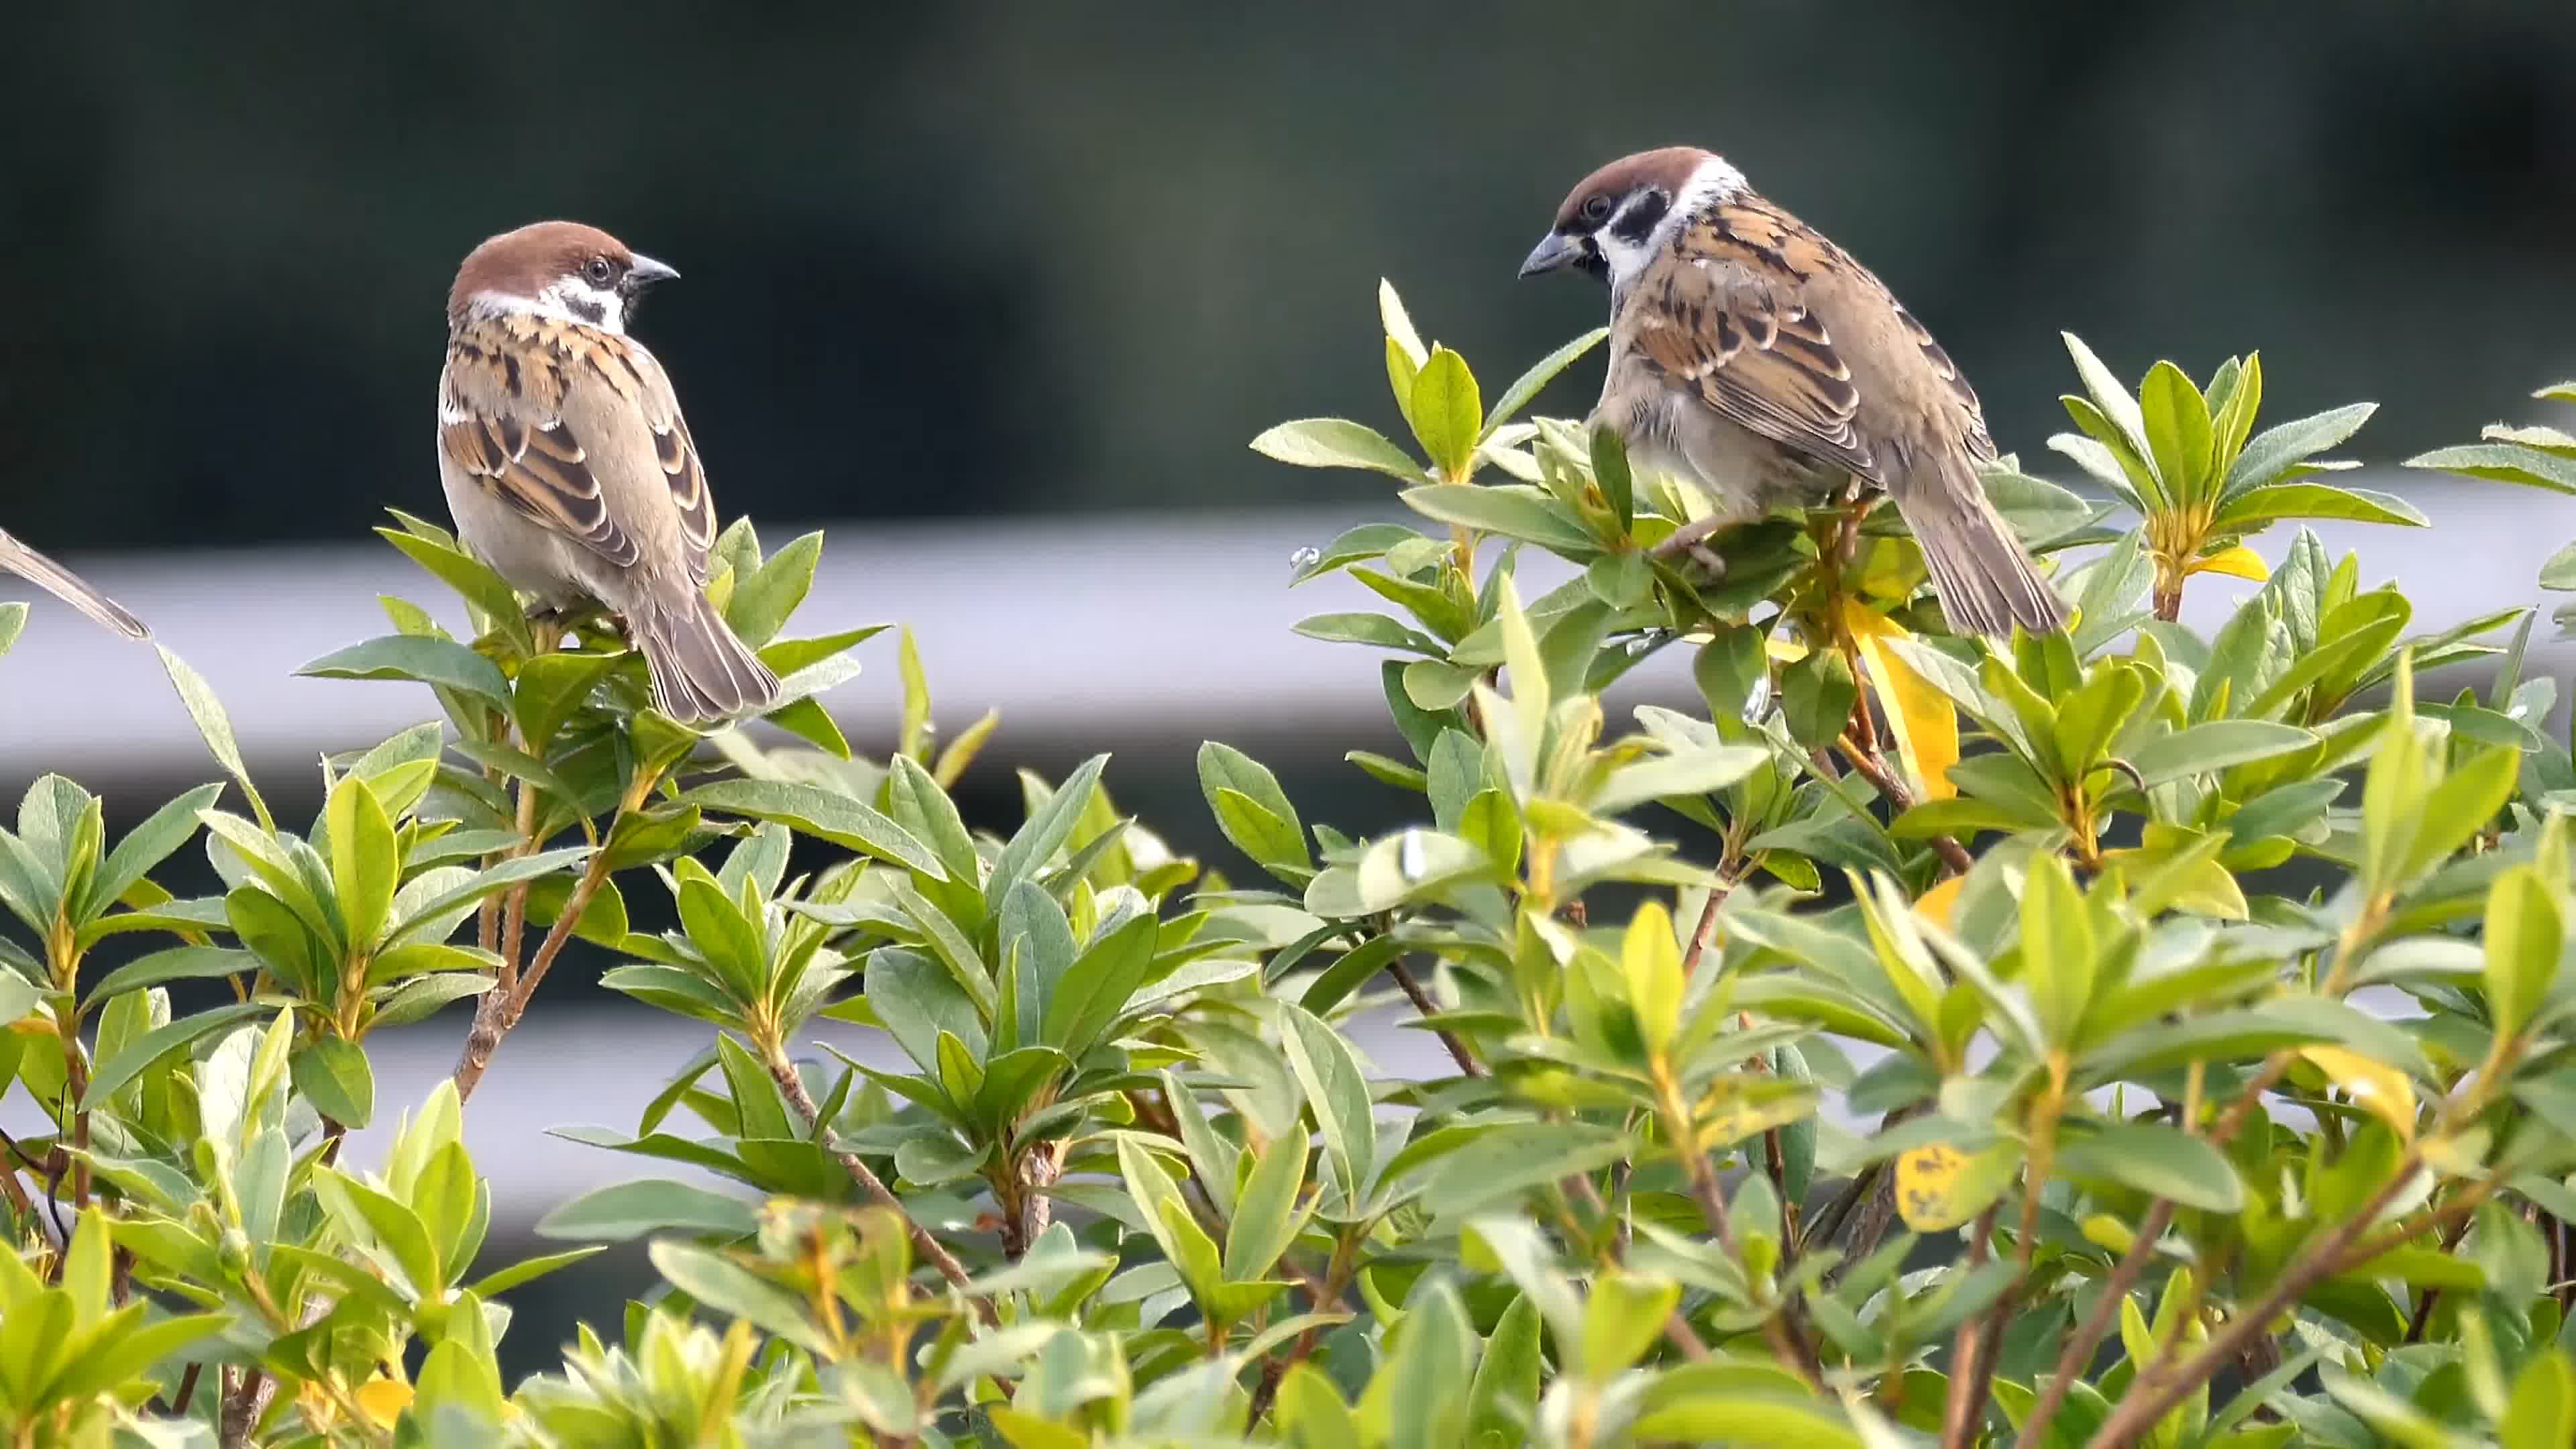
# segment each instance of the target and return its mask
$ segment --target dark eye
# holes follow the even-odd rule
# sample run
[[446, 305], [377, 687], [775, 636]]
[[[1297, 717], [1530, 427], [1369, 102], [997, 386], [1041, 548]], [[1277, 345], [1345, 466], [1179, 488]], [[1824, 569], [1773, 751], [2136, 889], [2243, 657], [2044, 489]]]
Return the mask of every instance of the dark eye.
[[1605, 194], [1597, 194], [1587, 199], [1581, 209], [1581, 214], [1586, 220], [1597, 224], [1606, 220], [1612, 212], [1613, 205], [1610, 197]]
[[592, 284], [604, 287], [611, 283], [615, 275], [615, 268], [608, 258], [601, 256], [590, 260], [584, 268], [584, 275]]

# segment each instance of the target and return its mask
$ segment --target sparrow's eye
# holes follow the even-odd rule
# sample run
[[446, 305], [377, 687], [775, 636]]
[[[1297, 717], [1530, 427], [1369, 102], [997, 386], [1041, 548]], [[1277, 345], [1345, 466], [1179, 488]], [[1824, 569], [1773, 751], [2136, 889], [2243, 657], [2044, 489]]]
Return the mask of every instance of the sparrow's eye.
[[1613, 207], [1611, 199], [1605, 194], [1598, 194], [1586, 199], [1581, 210], [1583, 218], [1596, 224], [1606, 220], [1611, 214]]
[[611, 283], [615, 274], [614, 266], [608, 258], [602, 256], [591, 259], [584, 268], [584, 277], [593, 284], [604, 287]]

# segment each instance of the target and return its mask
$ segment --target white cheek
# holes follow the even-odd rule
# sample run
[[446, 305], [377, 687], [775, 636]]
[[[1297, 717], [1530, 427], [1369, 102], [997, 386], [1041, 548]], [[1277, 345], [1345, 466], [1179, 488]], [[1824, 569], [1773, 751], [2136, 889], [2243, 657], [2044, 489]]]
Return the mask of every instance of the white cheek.
[[537, 293], [535, 311], [541, 314], [596, 327], [611, 333], [622, 333], [624, 299], [614, 291], [595, 288], [575, 278], [567, 278], [550, 285]]
[[1633, 242], [1620, 237], [1610, 227], [1604, 227], [1593, 239], [1610, 271], [1614, 283], [1622, 287], [1633, 280], [1661, 249], [1656, 235], [1651, 234], [1641, 242]]

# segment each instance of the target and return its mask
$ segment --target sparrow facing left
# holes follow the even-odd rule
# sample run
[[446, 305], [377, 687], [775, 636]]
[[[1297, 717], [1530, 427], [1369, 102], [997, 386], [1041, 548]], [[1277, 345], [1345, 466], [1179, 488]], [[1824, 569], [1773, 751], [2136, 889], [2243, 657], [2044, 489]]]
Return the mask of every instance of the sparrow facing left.
[[438, 401], [438, 458], [443, 487], [462, 541], [515, 587], [555, 609], [595, 601], [617, 616], [649, 667], [655, 705], [677, 720], [705, 724], [776, 704], [780, 682], [733, 633], [704, 593], [716, 520], [702, 466], [668, 378], [651, 353], [623, 331], [639, 296], [678, 273], [592, 226], [546, 221], [488, 239], [465, 257], [450, 294], [448, 342]]
[[150, 638], [150, 631], [138, 618], [75, 574], [5, 532], [0, 532], [0, 568], [33, 582], [99, 624], [139, 640]]
[[1592, 422], [1619, 432], [1637, 459], [1695, 481], [1717, 501], [1719, 516], [1688, 526], [1690, 538], [1782, 505], [1826, 504], [1853, 479], [1890, 497], [1921, 547], [1945, 616], [1954, 627], [1987, 635], [2063, 629], [2069, 613], [1986, 496], [1975, 466], [1996, 456], [1975, 394], [1945, 352], [1875, 276], [1833, 243], [1751, 189], [1738, 169], [1703, 149], [1678, 147], [1636, 154], [1602, 168], [1576, 186], [1519, 272], [1526, 277], [1570, 266], [1607, 280], [1613, 293], [1607, 380]]

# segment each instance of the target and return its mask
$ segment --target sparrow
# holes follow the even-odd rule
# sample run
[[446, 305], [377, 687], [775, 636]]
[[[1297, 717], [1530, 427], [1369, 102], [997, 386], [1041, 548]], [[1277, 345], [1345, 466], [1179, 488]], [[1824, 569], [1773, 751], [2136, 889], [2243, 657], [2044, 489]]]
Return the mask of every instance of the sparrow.
[[1996, 457], [1975, 393], [1948, 355], [1877, 277], [1823, 235], [1753, 190], [1739, 170], [1706, 149], [1675, 147], [1634, 154], [1594, 171], [1566, 197], [1548, 232], [1519, 268], [1523, 278], [1571, 267], [1607, 281], [1612, 296], [1607, 376], [1591, 425], [1615, 430], [1637, 460], [1698, 483], [1717, 503], [1717, 516], [1687, 525], [1674, 546], [1781, 506], [1820, 506], [1852, 486], [1886, 494], [1920, 545], [1946, 617], [1953, 627], [1992, 636], [2063, 629], [2069, 612], [1985, 495], [1976, 466]]
[[0, 532], [0, 567], [39, 586], [99, 624], [139, 640], [150, 638], [150, 631], [137, 617], [76, 575], [5, 532]]
[[640, 296], [678, 272], [591, 226], [552, 220], [487, 239], [463, 260], [449, 297], [447, 349], [438, 392], [438, 464], [451, 514], [468, 549], [545, 608], [568, 611], [594, 602], [616, 616], [648, 665], [656, 708], [679, 721], [702, 724], [768, 708], [779, 700], [779, 680], [733, 632], [705, 594], [716, 517], [698, 453], [664, 369], [624, 328]]

